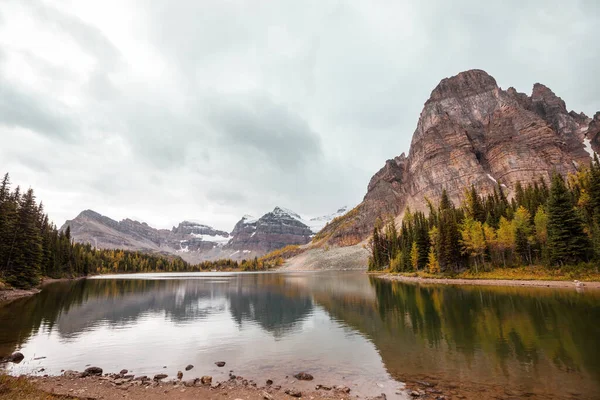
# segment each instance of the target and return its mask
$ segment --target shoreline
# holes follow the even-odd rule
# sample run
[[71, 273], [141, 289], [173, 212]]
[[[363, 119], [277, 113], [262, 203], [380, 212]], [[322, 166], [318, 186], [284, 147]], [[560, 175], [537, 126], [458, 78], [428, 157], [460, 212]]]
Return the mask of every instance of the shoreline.
[[[288, 381], [279, 382], [270, 380], [260, 383], [229, 373], [229, 379], [217, 381], [210, 376], [191, 379], [167, 379], [159, 376], [151, 377], [128, 375], [126, 370], [119, 374], [102, 374], [101, 370], [96, 374], [82, 373], [75, 371], [65, 371], [61, 376], [50, 376], [22, 375], [17, 377], [0, 373], [0, 387], [8, 388], [8, 399], [33, 399], [32, 392], [42, 396], [34, 398], [55, 398], [100, 399], [111, 400], [124, 398], [145, 400], [162, 399], [242, 399], [255, 398], [267, 400], [299, 398], [309, 398], [313, 400], [363, 398], [369, 400], [385, 400], [391, 395], [360, 396], [347, 386], [319, 383], [318, 377], [303, 380], [290, 376]], [[395, 392], [397, 398], [410, 398], [411, 389], [405, 387]], [[428, 394], [438, 394], [442, 392], [431, 388]], [[4, 399], [2, 390], [0, 392], [0, 399]], [[423, 397], [428, 392], [421, 390]]]
[[62, 278], [51, 278], [47, 277], [41, 279], [40, 283], [34, 288], [28, 289], [6, 288], [0, 288], [0, 306], [8, 304], [16, 300], [34, 295], [40, 292], [43, 287], [54, 282], [71, 281], [85, 279], [88, 277]]
[[367, 273], [377, 278], [392, 281], [396, 281], [412, 283], [433, 284], [458, 285], [489, 286], [535, 287], [559, 288], [566, 289], [584, 289], [600, 290], [600, 282], [596, 281], [591, 281], [581, 282], [582, 286], [577, 287], [573, 281], [557, 280], [520, 280], [516, 279], [512, 280], [508, 279], [477, 279], [455, 278], [431, 278], [408, 276], [391, 273]]

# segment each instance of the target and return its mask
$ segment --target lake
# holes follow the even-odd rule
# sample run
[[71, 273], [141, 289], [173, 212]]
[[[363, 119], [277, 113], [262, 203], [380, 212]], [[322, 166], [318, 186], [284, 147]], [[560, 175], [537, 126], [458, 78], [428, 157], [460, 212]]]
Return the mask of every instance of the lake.
[[[168, 374], [172, 378], [181, 369], [186, 379], [211, 374], [215, 380], [226, 380], [230, 371], [263, 384], [268, 377], [283, 386], [299, 371], [308, 371], [316, 380], [300, 385], [343, 384], [352, 388], [352, 393], [368, 396], [384, 392], [392, 399], [405, 382], [424, 381], [434, 383], [446, 393], [457, 393], [470, 398], [600, 398], [600, 291], [578, 291], [567, 289], [426, 285], [389, 282], [357, 272], [280, 273], [216, 273], [123, 275], [49, 284], [38, 294], [0, 307], [0, 356], [19, 350], [25, 354], [25, 361], [5, 367], [10, 374], [60, 374], [63, 369], [83, 370], [87, 365], [101, 366], [105, 372], [133, 371], [136, 375]], [[225, 368], [216, 367], [215, 361], [226, 361]], [[195, 365], [190, 372], [183, 371], [187, 364]]]

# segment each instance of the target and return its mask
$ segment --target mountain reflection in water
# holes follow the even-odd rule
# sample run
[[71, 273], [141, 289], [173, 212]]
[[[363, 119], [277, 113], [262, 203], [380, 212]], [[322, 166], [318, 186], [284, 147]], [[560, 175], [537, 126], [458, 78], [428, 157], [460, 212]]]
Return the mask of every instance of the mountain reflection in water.
[[[61, 369], [82, 369], [87, 364], [101, 365], [106, 371], [133, 370], [137, 374], [152, 374], [164, 371], [172, 375], [189, 363], [198, 367], [191, 371], [198, 375], [207, 373], [224, 380], [229, 368], [254, 379], [279, 378], [307, 369], [318, 378], [337, 382], [344, 380], [367, 388], [364, 393], [378, 392], [394, 393], [399, 381], [430, 380], [447, 389], [457, 385], [476, 398], [483, 390], [499, 397], [512, 395], [545, 398], [597, 398], [600, 391], [600, 347], [596, 345], [600, 332], [600, 297], [598, 293], [536, 288], [468, 287], [391, 283], [359, 273], [318, 273], [196, 274], [156, 274], [112, 277], [50, 284], [38, 295], [0, 307], [0, 356], [21, 348], [27, 358], [22, 364], [7, 366], [10, 373], [37, 372], [42, 366], [47, 373], [58, 374]], [[212, 363], [224, 359], [228, 368], [218, 369]]]

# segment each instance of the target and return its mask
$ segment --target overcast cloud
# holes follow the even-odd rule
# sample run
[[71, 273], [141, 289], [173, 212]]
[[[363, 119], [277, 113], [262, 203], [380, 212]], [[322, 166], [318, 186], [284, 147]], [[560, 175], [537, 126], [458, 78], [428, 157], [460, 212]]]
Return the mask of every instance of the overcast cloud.
[[169, 1], [1, 0], [0, 11], [0, 171], [10, 171], [14, 183], [34, 188], [57, 226], [88, 208], [117, 219], [132, 217], [158, 227], [169, 227], [184, 219], [197, 220], [228, 231], [243, 214], [260, 215], [277, 205], [290, 208], [305, 216], [321, 215], [362, 200], [369, 178], [390, 158], [407, 151], [422, 106], [439, 80], [471, 68], [485, 69], [503, 88], [511, 86], [529, 94], [535, 81], [545, 83], [566, 101], [568, 108], [591, 115], [600, 108], [600, 40], [600, 1], [509, 1], [490, 3], [478, 1], [329, 1], [187, 0]]

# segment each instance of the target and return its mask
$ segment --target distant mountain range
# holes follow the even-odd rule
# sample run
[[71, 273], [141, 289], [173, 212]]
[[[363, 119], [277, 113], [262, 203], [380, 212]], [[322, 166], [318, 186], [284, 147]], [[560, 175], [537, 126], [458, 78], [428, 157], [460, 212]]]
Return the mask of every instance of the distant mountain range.
[[143, 222], [127, 219], [117, 221], [91, 210], [85, 210], [72, 220], [67, 220], [60, 230], [70, 227], [71, 235], [76, 242], [89, 243], [98, 248], [132, 250], [179, 255], [185, 260], [192, 263], [223, 258], [229, 258], [239, 260], [252, 258], [289, 245], [301, 245], [309, 243], [313, 236], [334, 218], [343, 215], [349, 208], [343, 207], [331, 214], [306, 220], [291, 210], [275, 207], [275, 209], [258, 218], [246, 215], [236, 224], [231, 233], [218, 230], [206, 225], [194, 222], [184, 221], [171, 229], [156, 229]]

